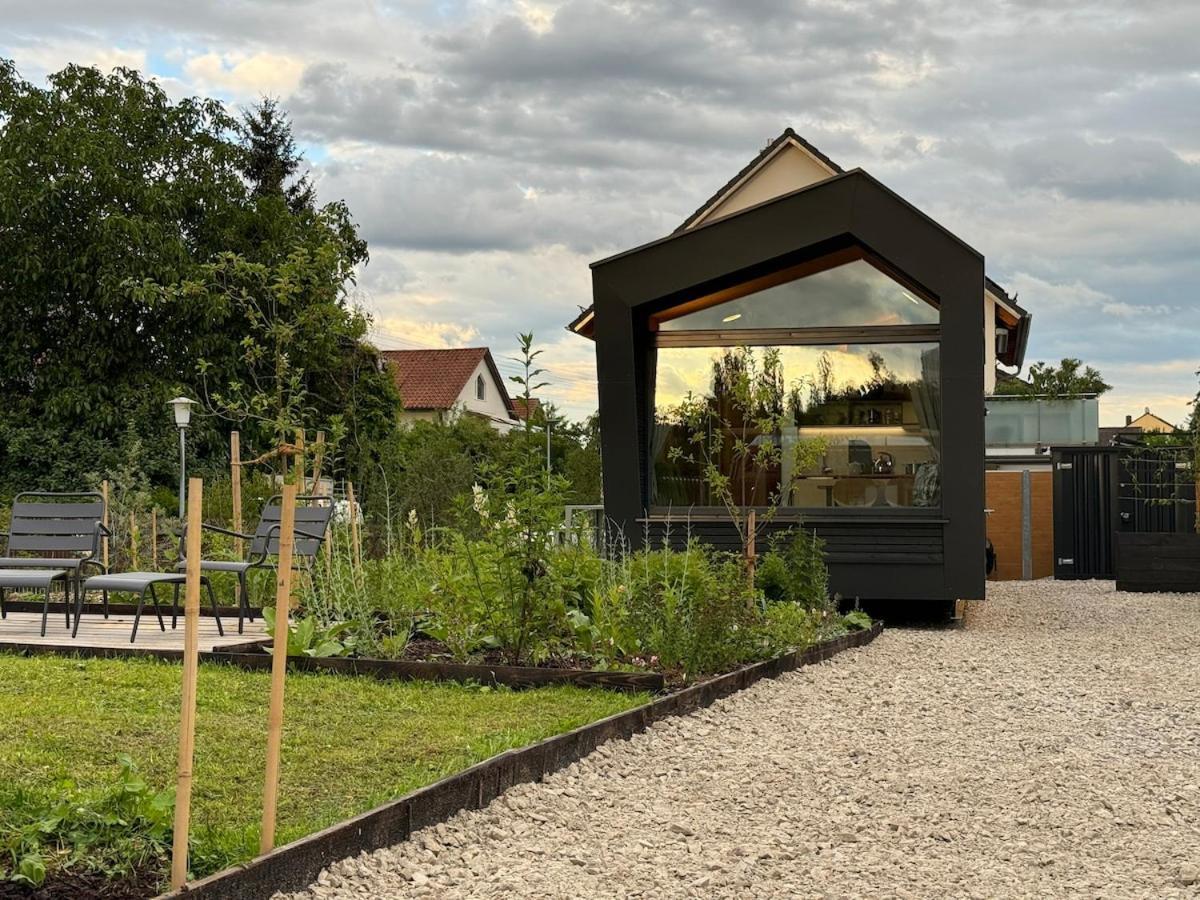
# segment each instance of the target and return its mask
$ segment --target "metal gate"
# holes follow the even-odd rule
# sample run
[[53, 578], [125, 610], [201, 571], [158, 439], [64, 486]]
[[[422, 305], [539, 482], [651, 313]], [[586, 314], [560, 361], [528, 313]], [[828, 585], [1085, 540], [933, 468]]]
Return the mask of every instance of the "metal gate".
[[1054, 508], [1054, 578], [1060, 579], [1115, 578], [1113, 543], [1115, 531], [1120, 527], [1119, 508], [1120, 486], [1120, 448], [1053, 448]]
[[1115, 533], [1121, 531], [1144, 533], [1192, 531], [1195, 513], [1195, 492], [1190, 473], [1190, 450], [1185, 448], [1113, 447], [1064, 447], [1053, 449], [1054, 575], [1056, 579], [1110, 579], [1115, 577]]

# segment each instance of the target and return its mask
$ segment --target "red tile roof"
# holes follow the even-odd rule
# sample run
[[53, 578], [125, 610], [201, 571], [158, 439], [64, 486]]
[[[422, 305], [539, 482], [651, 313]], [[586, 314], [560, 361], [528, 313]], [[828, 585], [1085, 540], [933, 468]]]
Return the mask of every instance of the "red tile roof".
[[511, 408], [511, 403], [488, 347], [418, 350], [382, 350], [381, 355], [389, 365], [400, 393], [403, 409], [408, 410], [449, 410], [457, 401], [464, 387], [481, 360], [485, 361], [507, 407]]
[[[512, 399], [512, 408], [514, 416], [523, 420], [527, 418], [525, 407], [525, 401], [524, 397], [517, 397]], [[530, 398], [529, 406], [531, 414], [536, 414], [541, 407], [541, 400], [538, 398]]]

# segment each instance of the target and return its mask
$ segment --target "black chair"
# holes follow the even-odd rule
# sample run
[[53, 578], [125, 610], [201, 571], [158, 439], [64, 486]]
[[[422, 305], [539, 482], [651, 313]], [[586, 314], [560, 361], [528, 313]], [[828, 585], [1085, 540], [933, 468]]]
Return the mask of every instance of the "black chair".
[[[250, 541], [248, 557], [245, 561], [201, 560], [200, 567], [202, 572], [225, 572], [237, 575], [238, 633], [243, 633], [245, 619], [253, 620], [254, 616], [249, 602], [247, 573], [254, 569], [267, 569], [272, 567], [269, 558], [278, 556], [282, 511], [281, 496], [277, 495], [269, 499], [262, 511], [257, 529], [253, 534], [242, 533], [208, 524], [203, 525], [204, 530]], [[298, 496], [293, 534], [293, 564], [298, 567], [310, 566], [326, 537], [333, 510], [333, 499], [326, 496]], [[175, 591], [173, 625], [178, 616], [178, 585]], [[186, 568], [186, 559], [181, 558], [175, 567], [181, 571]]]
[[[95, 492], [22, 492], [14, 500], [9, 531], [0, 533], [6, 538], [6, 552], [0, 559], [0, 615], [6, 617], [4, 594], [6, 589], [44, 590], [42, 634], [45, 634], [51, 586], [56, 582], [63, 583], [67, 625], [71, 627], [69, 591], [73, 588], [77, 607], [82, 594], [81, 589], [85, 569], [94, 567], [102, 573], [106, 571], [100, 556], [105, 506], [103, 496]], [[107, 598], [103, 614], [108, 617]]]

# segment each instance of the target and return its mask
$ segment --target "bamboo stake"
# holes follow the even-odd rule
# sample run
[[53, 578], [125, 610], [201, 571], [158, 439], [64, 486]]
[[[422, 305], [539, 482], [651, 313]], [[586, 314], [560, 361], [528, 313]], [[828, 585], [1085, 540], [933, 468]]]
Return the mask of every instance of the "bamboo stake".
[[350, 529], [352, 548], [352, 557], [354, 566], [357, 571], [361, 571], [361, 549], [357, 507], [354, 490], [353, 483], [347, 481], [347, 493], [350, 521]]
[[[242, 533], [242, 497], [240, 443], [240, 433], [234, 429], [230, 436], [231, 460], [231, 490], [232, 512], [232, 530]], [[241, 538], [236, 538], [235, 543], [236, 556], [240, 559], [244, 556], [244, 543]]]
[[[103, 502], [103, 524], [106, 530], [110, 527], [109, 507], [109, 484], [108, 480], [102, 481], [101, 490]], [[109, 567], [109, 539], [106, 533], [101, 542], [102, 548], [102, 562], [106, 573]]]
[[185, 617], [185, 631], [178, 769], [174, 823], [171, 874], [171, 887], [178, 890], [186, 882], [188, 866], [188, 845], [194, 750], [198, 665], [199, 609], [201, 578], [202, 492], [204, 483], [198, 478], [190, 478], [188, 487], [187, 510]]
[[[259, 853], [267, 853], [274, 848], [285, 684], [291, 593], [293, 546], [297, 489], [295, 484], [287, 484], [283, 486], [277, 567], [277, 582], [269, 712], [267, 754]], [[303, 466], [296, 471], [303, 473]]]
[[305, 434], [303, 429], [298, 429], [296, 435], [296, 454], [294, 464], [294, 470], [299, 493], [302, 494], [307, 493], [305, 489], [307, 472], [306, 467], [305, 440]]
[[746, 555], [746, 563], [749, 580], [752, 586], [755, 579], [757, 555], [756, 550], [756, 511], [752, 509], [748, 512], [746, 528], [747, 532]]
[[323, 467], [325, 447], [325, 431], [318, 431], [316, 435], [316, 447], [313, 468], [313, 481], [311, 493], [317, 494], [320, 486], [320, 479]]
[[157, 515], [157, 507], [152, 506], [150, 516], [150, 523], [151, 535], [150, 539], [151, 555], [151, 567], [153, 571], [158, 571], [158, 538]]

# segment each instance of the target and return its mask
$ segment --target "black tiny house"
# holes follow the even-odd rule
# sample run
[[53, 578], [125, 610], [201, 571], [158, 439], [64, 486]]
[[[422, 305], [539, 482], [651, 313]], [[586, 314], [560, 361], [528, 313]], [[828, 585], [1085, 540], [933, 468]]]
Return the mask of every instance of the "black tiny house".
[[596, 345], [606, 515], [631, 544], [692, 536], [734, 549], [738, 538], [721, 508], [708, 504], [704, 483], [672, 459], [668, 448], [679, 439], [668, 410], [687, 394], [718, 390], [707, 382], [731, 348], [771, 348], [787, 382], [790, 425], [774, 438], [785, 443], [819, 433], [826, 451], [811, 471], [777, 474], [777, 482], [792, 485], [772, 528], [794, 527], [801, 520], [825, 539], [833, 591], [868, 600], [936, 603], [947, 611], [957, 599], [983, 598], [984, 590], [984, 306], [983, 256], [863, 171], [853, 169], [595, 263], [590, 330]]

